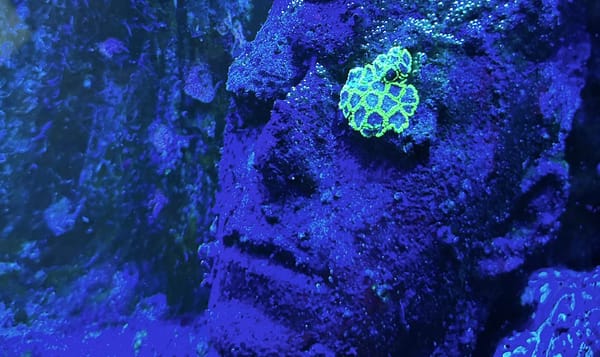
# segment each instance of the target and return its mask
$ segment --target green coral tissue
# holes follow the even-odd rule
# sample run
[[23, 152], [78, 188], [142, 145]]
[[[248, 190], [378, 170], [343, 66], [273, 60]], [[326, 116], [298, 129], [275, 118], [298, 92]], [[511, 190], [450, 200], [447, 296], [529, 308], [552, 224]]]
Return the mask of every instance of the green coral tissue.
[[353, 129], [360, 132], [364, 137], [382, 137], [389, 129], [399, 134], [409, 127], [409, 118], [414, 115], [419, 103], [418, 91], [412, 84], [408, 84], [407, 80], [412, 68], [412, 57], [408, 50], [397, 46], [391, 48], [387, 53], [378, 55], [372, 63], [367, 64], [363, 67], [356, 67], [350, 70], [347, 81], [340, 93], [339, 107]]

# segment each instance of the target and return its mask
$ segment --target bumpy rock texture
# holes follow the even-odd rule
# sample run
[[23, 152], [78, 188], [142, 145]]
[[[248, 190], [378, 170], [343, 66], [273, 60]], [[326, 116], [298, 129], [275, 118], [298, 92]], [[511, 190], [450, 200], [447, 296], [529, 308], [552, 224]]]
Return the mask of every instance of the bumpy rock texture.
[[[590, 46], [588, 36], [576, 16], [564, 16], [578, 10], [554, 1], [521, 0], [516, 2], [474, 1], [448, 3], [381, 0], [376, 7], [369, 1], [275, 1], [267, 20], [254, 41], [247, 44], [230, 68], [226, 87], [237, 96], [227, 118], [219, 176], [221, 189], [217, 196], [216, 250], [209, 307], [210, 348], [223, 355], [402, 355], [406, 356], [490, 354], [494, 340], [486, 326], [497, 302], [496, 287], [516, 290], [523, 269], [540, 264], [539, 255], [556, 239], [569, 194], [568, 165], [564, 158], [565, 142], [580, 101]], [[420, 59], [411, 83], [419, 90], [420, 103], [409, 128], [399, 135], [390, 130], [380, 138], [365, 138], [351, 128], [336, 106], [349, 69], [363, 65], [398, 44]]]
[[521, 304], [534, 306], [535, 310], [532, 314], [526, 330], [522, 332], [517, 332], [501, 341], [494, 355], [503, 357], [526, 356], [592, 356], [600, 352], [600, 267], [589, 273], [581, 273], [564, 269], [546, 269], [535, 272], [531, 277], [521, 299]]
[[206, 345], [201, 319], [188, 313], [202, 314], [207, 304], [208, 288], [200, 286], [204, 274], [210, 271], [195, 258], [197, 245], [210, 239], [209, 228], [213, 218], [210, 210], [214, 197], [224, 114], [228, 106], [227, 93], [222, 90], [230, 57], [249, 33], [250, 2], [178, 1], [60, 0], [56, 1], [0, 0], [0, 356], [187, 355]]

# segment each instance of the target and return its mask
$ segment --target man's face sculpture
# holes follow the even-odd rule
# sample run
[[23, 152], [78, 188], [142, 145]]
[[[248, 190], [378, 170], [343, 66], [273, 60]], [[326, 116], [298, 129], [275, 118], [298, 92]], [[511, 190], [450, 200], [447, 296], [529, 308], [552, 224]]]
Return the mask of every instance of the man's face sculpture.
[[[228, 89], [238, 97], [229, 114], [220, 169], [220, 191], [217, 196], [219, 254], [214, 263], [209, 315], [212, 348], [224, 355], [420, 355], [472, 352], [493, 300], [489, 284], [519, 268], [557, 235], [557, 222], [568, 196], [568, 167], [563, 158], [565, 138], [577, 106], [582, 80], [570, 80], [590, 52], [584, 40], [578, 49], [554, 48], [536, 54], [516, 40], [523, 30], [518, 19], [505, 25], [513, 30], [489, 35], [485, 18], [501, 17], [501, 9], [480, 9], [482, 30], [464, 34], [470, 19], [448, 27], [446, 37], [422, 33], [405, 46], [420, 58], [413, 66], [411, 85], [418, 89], [419, 106], [405, 131], [387, 130], [380, 135], [365, 135], [352, 129], [337, 103], [349, 69], [373, 58], [359, 47], [365, 33], [372, 30], [378, 10], [369, 5], [350, 7], [340, 2], [275, 2], [265, 25], [230, 67]], [[410, 32], [411, 14], [405, 11], [405, 18], [388, 19], [387, 27], [397, 35]], [[557, 25], [536, 23], [527, 30], [557, 36]], [[346, 41], [336, 42], [320, 32], [334, 27]], [[464, 46], [441, 46], [453, 31]], [[329, 53], [314, 39], [321, 36], [337, 46]], [[331, 14], [317, 22], [306, 14], [316, 11]], [[351, 53], [351, 62], [336, 63], [334, 56]], [[363, 22], [348, 22], [360, 12]], [[366, 48], [378, 47], [368, 42]]]

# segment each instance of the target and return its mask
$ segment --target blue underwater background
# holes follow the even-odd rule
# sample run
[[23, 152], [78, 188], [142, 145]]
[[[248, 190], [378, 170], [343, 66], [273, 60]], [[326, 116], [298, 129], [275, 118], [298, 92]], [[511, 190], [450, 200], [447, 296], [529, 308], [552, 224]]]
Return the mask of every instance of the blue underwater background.
[[173, 0], [0, 0], [0, 356], [600, 356], [600, 2], [591, 0]]

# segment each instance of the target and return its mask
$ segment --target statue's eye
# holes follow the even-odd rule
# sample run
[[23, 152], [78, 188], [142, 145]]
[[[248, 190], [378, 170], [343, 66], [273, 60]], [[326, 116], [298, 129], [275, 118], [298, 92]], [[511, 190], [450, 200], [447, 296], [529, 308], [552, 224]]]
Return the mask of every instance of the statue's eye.
[[396, 71], [392, 69], [390, 69], [386, 72], [385, 77], [385, 79], [388, 81], [394, 81], [398, 76]]

